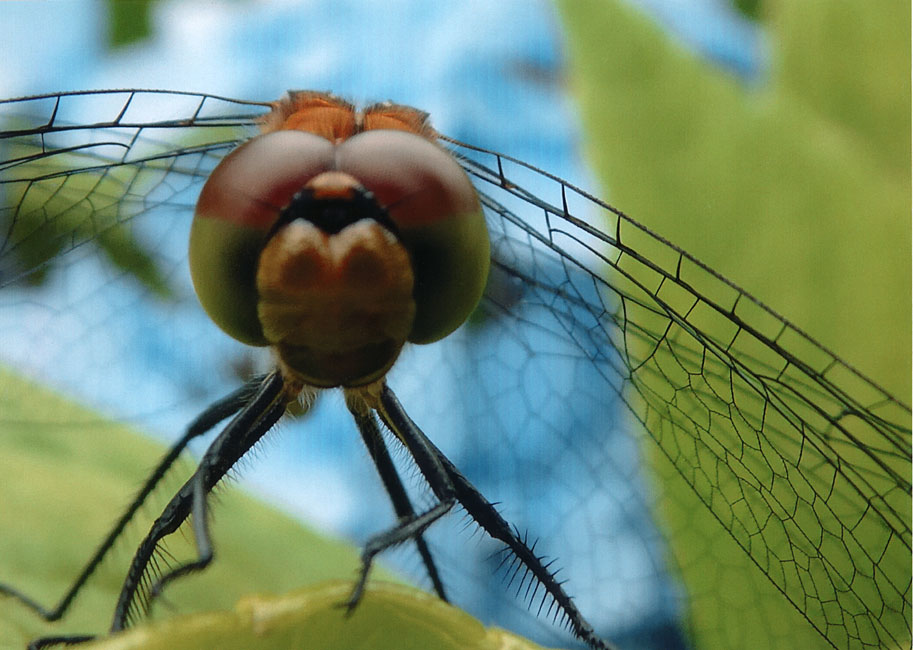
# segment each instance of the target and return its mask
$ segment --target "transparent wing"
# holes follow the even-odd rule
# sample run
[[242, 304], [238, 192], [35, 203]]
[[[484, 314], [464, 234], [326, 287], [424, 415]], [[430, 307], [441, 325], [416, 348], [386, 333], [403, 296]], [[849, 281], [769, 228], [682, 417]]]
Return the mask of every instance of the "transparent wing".
[[[770, 617], [769, 602], [784, 604], [809, 624], [809, 644], [847, 648], [904, 645], [910, 639], [910, 409], [722, 277], [616, 210], [555, 178], [511, 159], [451, 143], [483, 193], [493, 241], [494, 271], [486, 297], [472, 322], [441, 344], [408, 350], [389, 378], [411, 415], [510, 519], [539, 540], [546, 553], [557, 557], [581, 610], [611, 640], [639, 644], [652, 633], [655, 647], [685, 645], [727, 616]], [[253, 128], [269, 105], [194, 94], [112, 90], [0, 102], [0, 287], [0, 325], [3, 360], [146, 428], [177, 431], [201, 405], [236, 382], [224, 360], [244, 354], [201, 316], [188, 286], [184, 257], [190, 213], [199, 187], [216, 162]], [[516, 584], [479, 587], [498, 559], [486, 560], [490, 548], [440, 531], [435, 539], [447, 582], [459, 585], [454, 601], [504, 625], [526, 626], [532, 617]], [[769, 646], [798, 647], [795, 633], [770, 624]], [[112, 374], [110, 381], [86, 381], [93, 369]], [[366, 536], [382, 527], [368, 516], [362, 520]]]
[[[57, 256], [90, 241], [95, 241], [113, 263], [129, 270], [156, 292], [168, 292], [162, 279], [145, 252], [122, 225], [138, 215], [173, 201], [203, 180], [225, 153], [251, 134], [250, 128], [264, 105], [235, 101], [206, 95], [156, 91], [103, 91], [87, 93], [68, 93], [0, 102], [3, 156], [0, 180], [3, 196], [2, 222], [5, 227], [0, 275], [3, 286], [27, 276], [33, 284], [43, 276], [35, 275]], [[176, 113], [183, 116], [175, 119], [160, 119], [159, 115]]]
[[[679, 477], [657, 487], [664, 492], [657, 506], [668, 510], [680, 478], [748, 558], [830, 644], [837, 648], [903, 646], [910, 640], [910, 409], [802, 332], [711, 269], [614, 208], [549, 175], [506, 157], [467, 148], [465, 166], [484, 185], [496, 188], [497, 198], [487, 197], [486, 206], [495, 216], [495, 256], [499, 271], [522, 282], [527, 309], [535, 304], [538, 327], [571, 344], [563, 353], [575, 357], [603, 380], [589, 389], [620, 401], [652, 443], [643, 448], [663, 476], [673, 471]], [[672, 547], [707, 541], [675, 539], [680, 532], [669, 535]], [[592, 441], [568, 440], [591, 455]], [[492, 300], [490, 307], [504, 314], [512, 305]], [[725, 609], [722, 585], [716, 591], [716, 608]], [[682, 563], [695, 550], [672, 549]], [[659, 513], [669, 524], [676, 520], [669, 512]], [[535, 250], [552, 252], [553, 260]]]

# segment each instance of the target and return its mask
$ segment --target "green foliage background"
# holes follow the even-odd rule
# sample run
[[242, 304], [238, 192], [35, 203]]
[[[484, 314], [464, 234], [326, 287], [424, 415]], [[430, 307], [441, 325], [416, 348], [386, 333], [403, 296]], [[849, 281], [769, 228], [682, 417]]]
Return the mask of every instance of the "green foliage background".
[[[626, 2], [613, 0], [563, 0], [558, 3], [566, 31], [571, 89], [581, 108], [586, 155], [605, 185], [609, 201], [745, 288], [909, 404], [911, 371], [910, 8], [905, 2], [795, 2], [776, 0], [752, 4], [769, 38], [771, 66], [763, 80], [747, 83], [693, 54]], [[658, 492], [662, 495], [658, 513], [689, 596], [688, 620], [696, 648], [830, 647], [748, 560], [651, 443], [647, 444]]]
[[747, 83], [691, 53], [623, 0], [569, 0], [559, 3], [569, 57], [571, 91], [582, 111], [586, 155], [605, 185], [610, 202], [735, 281], [893, 393], [908, 401], [911, 376], [910, 32], [909, 3], [892, 0], [875, 4], [854, 0], [834, 2], [793, 2], [773, 0], [761, 4], [761, 20], [769, 39], [771, 69], [758, 83]]

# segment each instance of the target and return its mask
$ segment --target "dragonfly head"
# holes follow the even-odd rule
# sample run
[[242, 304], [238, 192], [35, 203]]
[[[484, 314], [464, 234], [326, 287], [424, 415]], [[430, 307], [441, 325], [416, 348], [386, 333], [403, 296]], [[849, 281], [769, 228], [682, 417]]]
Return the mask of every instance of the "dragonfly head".
[[[345, 137], [307, 130], [308, 120], [288, 116], [283, 123], [298, 125], [261, 134], [238, 147], [218, 165], [201, 191], [191, 232], [190, 251], [191, 272], [199, 299], [211, 318], [227, 333], [246, 344], [275, 347], [282, 357], [282, 344], [295, 340], [295, 361], [290, 366], [304, 364], [304, 346], [334, 344], [324, 338], [336, 336], [355, 348], [372, 348], [374, 361], [364, 364], [344, 364], [333, 349], [325, 365], [353, 369], [325, 374], [302, 372], [305, 382], [321, 386], [361, 385], [382, 376], [394, 362], [405, 342], [428, 343], [447, 336], [464, 322], [481, 298], [489, 268], [489, 239], [478, 194], [459, 163], [431, 138], [427, 123], [417, 133], [405, 128], [370, 128], [370, 124], [408, 126], [409, 120], [396, 121], [398, 106], [377, 105], [354, 117]], [[296, 307], [299, 318], [317, 318], [302, 331], [291, 333], [290, 303], [294, 295], [312, 302]], [[275, 284], [273, 275], [296, 286], [284, 294]], [[326, 100], [308, 102], [309, 109], [327, 113]], [[339, 293], [316, 296], [320, 285], [334, 285]], [[282, 312], [282, 325], [264, 321], [265, 313], [277, 318]], [[352, 284], [337, 284], [337, 280], [349, 273]], [[355, 110], [347, 105], [333, 110], [335, 126], [339, 110]], [[268, 252], [279, 262], [264, 259]], [[397, 314], [380, 315], [389, 308]]]

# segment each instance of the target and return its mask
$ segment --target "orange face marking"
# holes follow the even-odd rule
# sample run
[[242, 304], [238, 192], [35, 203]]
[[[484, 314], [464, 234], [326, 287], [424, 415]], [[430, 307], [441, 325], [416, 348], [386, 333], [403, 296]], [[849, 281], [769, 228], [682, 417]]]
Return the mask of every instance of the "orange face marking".
[[336, 144], [354, 135], [359, 129], [356, 120], [356, 113], [353, 105], [329, 94], [310, 91], [299, 91], [294, 93], [290, 92], [287, 96], [273, 103], [271, 112], [262, 119], [261, 128], [263, 134], [281, 130], [296, 130], [310, 132], [325, 138]]
[[382, 129], [403, 130], [422, 136], [432, 141], [437, 141], [438, 133], [430, 126], [428, 113], [408, 106], [386, 103], [378, 103], [363, 110], [362, 122], [364, 131]]

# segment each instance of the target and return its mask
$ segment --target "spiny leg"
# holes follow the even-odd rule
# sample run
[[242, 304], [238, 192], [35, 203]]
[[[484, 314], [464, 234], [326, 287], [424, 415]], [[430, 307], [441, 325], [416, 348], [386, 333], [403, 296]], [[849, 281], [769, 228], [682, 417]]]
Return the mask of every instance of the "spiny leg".
[[[426, 529], [450, 510], [455, 502], [452, 484], [434, 449], [428, 446], [427, 440], [411, 434], [417, 429], [402, 409], [392, 415], [387, 413], [369, 390], [359, 394], [378, 414], [384, 423], [404, 444], [438, 500], [437, 504], [419, 514], [413, 513], [406, 517], [401, 517], [397, 525], [382, 533], [373, 536], [365, 545], [362, 552], [362, 568], [358, 579], [345, 605], [350, 612], [354, 610], [362, 596], [374, 558], [380, 553], [407, 540], [419, 538]], [[381, 381], [378, 385], [385, 388], [385, 382]], [[409, 427], [402, 421], [407, 420]]]
[[[142, 607], [147, 608], [166, 583], [188, 573], [202, 569], [212, 561], [213, 553], [208, 531], [206, 496], [231, 468], [284, 414], [287, 401], [284, 391], [285, 383], [280, 374], [274, 372], [264, 380], [255, 395], [216, 438], [205, 453], [195, 473], [182, 487], [169, 503], [137, 550], [127, 574], [115, 611], [110, 632], [119, 631], [127, 625], [138, 596]], [[180, 566], [167, 574], [153, 586], [151, 594], [138, 592], [158, 544], [161, 539], [177, 530], [193, 511], [194, 516], [194, 533], [199, 556], [197, 560]]]
[[[250, 398], [257, 386], [262, 382], [263, 378], [259, 377], [248, 382], [244, 386], [206, 408], [188, 427], [184, 435], [176, 441], [149, 476], [143, 486], [111, 529], [70, 587], [53, 608], [46, 608], [32, 598], [17, 589], [0, 582], [0, 593], [16, 599], [47, 621], [56, 621], [64, 615], [82, 588], [147, 499], [180, 456], [191, 440], [204, 434], [221, 421], [237, 412]], [[65, 643], [69, 637], [56, 637], [55, 643]], [[52, 644], [46, 641], [45, 646]]]
[[427, 437], [409, 417], [390, 388], [384, 384], [379, 395], [381, 420], [412, 450], [410, 443], [427, 450], [435, 456], [435, 466], [442, 467], [446, 475], [446, 481], [454, 498], [466, 511], [491, 537], [504, 543], [520, 562], [544, 588], [543, 604], [547, 595], [551, 597], [564, 616], [576, 636], [594, 650], [612, 650], [612, 646], [597, 636], [591, 625], [585, 619], [555, 576], [536, 554], [489, 502]]
[[[396, 514], [400, 521], [414, 519], [416, 515], [378, 427], [374, 414], [370, 411], [362, 414], [350, 405], [350, 410], [394, 507]], [[442, 600], [448, 601], [440, 575], [424, 537], [419, 533], [414, 540], [435, 591]]]
[[[194, 498], [194, 485], [198, 476], [202, 474], [204, 485], [211, 489], [231, 467], [272, 425], [265, 426], [267, 421], [276, 422], [285, 411], [285, 401], [279, 399], [283, 391], [284, 383], [278, 373], [265, 377], [252, 397], [248, 389], [244, 394], [247, 398], [247, 403], [210, 445], [197, 470], [165, 507], [161, 515], [154, 523], [149, 533], [140, 545], [131, 563], [116, 606], [111, 631], [115, 632], [124, 628], [133, 611], [137, 595], [143, 608], [149, 605], [148, 593], [137, 592], [144, 583], [144, 577], [160, 540], [167, 535], [177, 530], [191, 512], [191, 504]], [[57, 644], [73, 645], [95, 639], [91, 634], [48, 637], [34, 641], [28, 647], [33, 650]]]
[[94, 640], [95, 635], [69, 635], [65, 636], [44, 637], [31, 642], [27, 647], [28, 650], [39, 650], [56, 645], [74, 645]]

